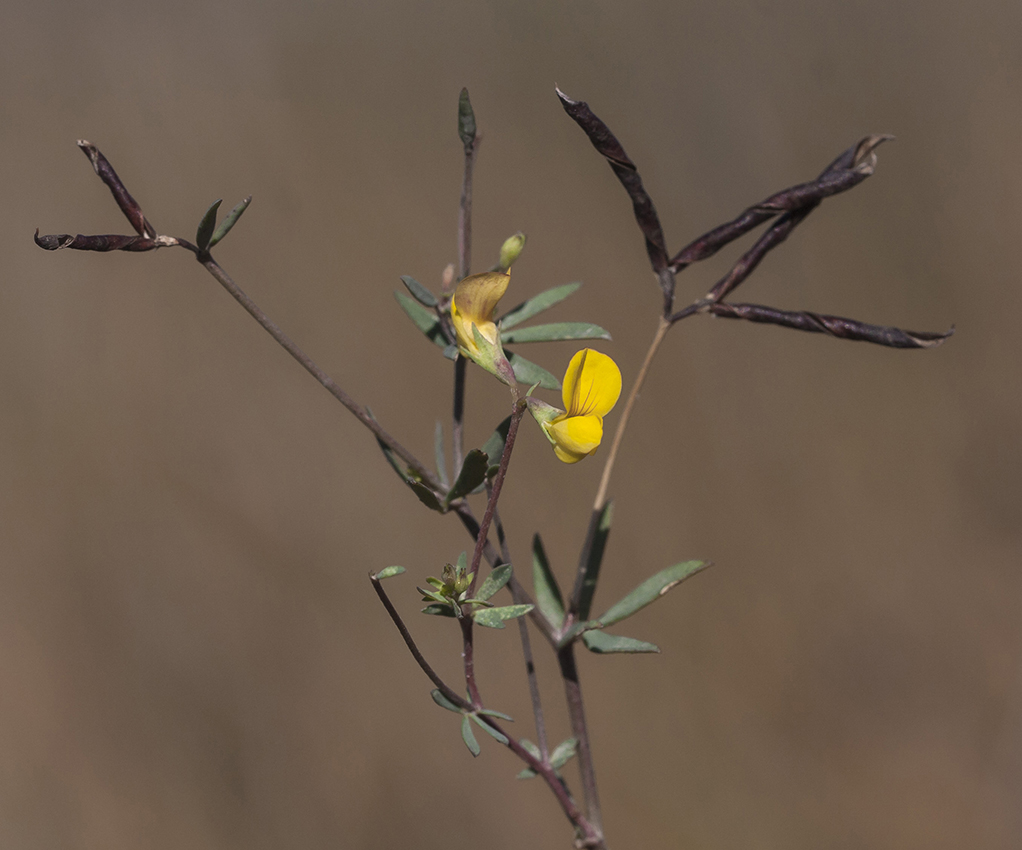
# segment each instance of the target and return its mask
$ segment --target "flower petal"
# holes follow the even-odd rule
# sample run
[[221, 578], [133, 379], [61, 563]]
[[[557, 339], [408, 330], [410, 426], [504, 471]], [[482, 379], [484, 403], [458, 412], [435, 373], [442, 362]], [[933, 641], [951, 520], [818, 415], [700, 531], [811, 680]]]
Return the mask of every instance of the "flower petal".
[[599, 446], [603, 436], [602, 417], [587, 414], [586, 416], [565, 416], [554, 421], [544, 429], [553, 441], [555, 453], [559, 459], [567, 463], [574, 463], [595, 452]]
[[451, 305], [451, 318], [460, 346], [473, 354], [479, 354], [472, 326], [476, 326], [483, 337], [493, 345], [497, 344], [498, 334], [496, 326], [492, 320], [494, 310], [497, 304], [506, 291], [510, 280], [510, 275], [491, 272], [486, 272], [465, 277], [457, 286]]
[[562, 399], [570, 417], [602, 417], [612, 410], [621, 393], [622, 382], [620, 370], [612, 358], [595, 350], [587, 348], [576, 353], [568, 365], [562, 387]]

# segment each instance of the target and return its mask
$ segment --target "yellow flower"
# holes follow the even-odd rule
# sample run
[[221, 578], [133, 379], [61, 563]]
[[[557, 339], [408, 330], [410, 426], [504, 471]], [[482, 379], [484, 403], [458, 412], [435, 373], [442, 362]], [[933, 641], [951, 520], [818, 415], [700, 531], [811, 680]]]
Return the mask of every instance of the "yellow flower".
[[604, 416], [612, 410], [620, 395], [622, 383], [620, 370], [612, 358], [595, 350], [586, 348], [576, 353], [568, 365], [562, 385], [562, 397], [567, 411], [562, 411], [529, 397], [530, 410], [553, 446], [556, 456], [565, 463], [574, 463], [595, 452], [602, 441]]
[[481, 348], [477, 343], [473, 329], [473, 324], [485, 340], [492, 346], [498, 345], [498, 331], [493, 319], [493, 314], [497, 304], [506, 291], [510, 280], [510, 275], [493, 272], [486, 272], [467, 276], [460, 281], [455, 291], [451, 306], [451, 316], [460, 349], [468, 356], [473, 358], [480, 354]]
[[513, 384], [514, 376], [500, 343], [499, 331], [493, 320], [493, 314], [497, 304], [506, 291], [511, 275], [495, 272], [486, 272], [468, 276], [461, 280], [457, 286], [451, 304], [451, 317], [460, 352], [507, 383]]

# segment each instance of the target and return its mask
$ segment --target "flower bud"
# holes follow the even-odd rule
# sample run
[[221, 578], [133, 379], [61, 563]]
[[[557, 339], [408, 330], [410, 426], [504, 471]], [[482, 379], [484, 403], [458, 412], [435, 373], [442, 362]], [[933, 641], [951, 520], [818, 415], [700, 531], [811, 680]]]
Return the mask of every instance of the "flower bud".
[[526, 240], [525, 234], [519, 231], [504, 242], [500, 250], [498, 267], [500, 271], [507, 272], [520, 255], [524, 247]]

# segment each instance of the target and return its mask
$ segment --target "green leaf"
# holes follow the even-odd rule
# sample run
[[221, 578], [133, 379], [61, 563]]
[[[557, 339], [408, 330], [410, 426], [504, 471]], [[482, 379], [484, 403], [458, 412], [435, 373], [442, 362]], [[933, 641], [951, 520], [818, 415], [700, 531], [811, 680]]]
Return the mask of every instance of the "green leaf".
[[444, 334], [439, 320], [435, 313], [428, 310], [412, 298], [399, 291], [395, 291], [394, 295], [402, 309], [425, 336], [438, 346], [445, 349], [448, 345], [448, 341]]
[[482, 449], [487, 455], [489, 464], [491, 467], [499, 465], [506, 441], [506, 439], [509, 429], [511, 417], [509, 415], [499, 424], [493, 433], [482, 447]]
[[484, 481], [489, 463], [487, 454], [483, 451], [478, 449], [472, 449], [466, 455], [457, 479], [451, 488], [445, 500], [446, 505], [470, 493]]
[[477, 593], [477, 598], [484, 601], [488, 600], [506, 585], [510, 579], [512, 572], [512, 566], [509, 564], [501, 564], [493, 569], [490, 574], [485, 580]]
[[377, 572], [374, 576], [375, 579], [380, 581], [404, 573], [406, 569], [402, 566], [388, 566]]
[[446, 488], [449, 486], [444, 449], [444, 440], [443, 425], [438, 419], [435, 426], [434, 443], [434, 450], [436, 466], [438, 477], [442, 485]]
[[[577, 753], [577, 742], [575, 738], [569, 738], [557, 745], [550, 755], [551, 766], [556, 770], [562, 767]], [[542, 758], [538, 747], [526, 739], [521, 739], [519, 743], [532, 755], [537, 759]], [[517, 779], [526, 779], [534, 777], [538, 774], [530, 766], [517, 773]]]
[[502, 343], [507, 344], [575, 340], [602, 339], [611, 340], [611, 335], [606, 330], [595, 324], [583, 322], [563, 322], [531, 326], [501, 333]]
[[445, 346], [443, 352], [443, 356], [447, 359], [452, 361], [456, 360], [458, 353], [458, 349], [456, 343], [452, 343]]
[[469, 716], [467, 713], [463, 718], [461, 728], [462, 739], [474, 757], [477, 757], [480, 753], [480, 747], [473, 733]]
[[196, 236], [196, 244], [200, 251], [206, 251], [210, 245], [211, 238], [215, 228], [217, 212], [223, 199], [219, 199], [212, 203], [203, 216], [198, 226]]
[[427, 606], [421, 609], [421, 613], [432, 615], [442, 616], [454, 618], [457, 616], [452, 605], [435, 603]]
[[421, 482], [409, 477], [405, 481], [422, 503], [432, 510], [436, 511], [440, 513], [445, 513], [445, 509], [432, 489]]
[[593, 542], [585, 569], [579, 602], [579, 619], [584, 620], [588, 619], [597, 584], [598, 578], [611, 523], [613, 510], [613, 503], [608, 501], [602, 509], [597, 522]]
[[456, 565], [463, 573], [467, 568], [468, 564], [466, 551], [462, 551], [457, 560]]
[[660, 648], [654, 644], [631, 638], [607, 634], [602, 631], [588, 631], [583, 634], [582, 639], [587, 648], [592, 652], [599, 654], [614, 653], [660, 653]]
[[602, 628], [604, 624], [597, 620], [588, 620], [584, 621], [576, 622], [560, 637], [558, 643], [559, 648], [565, 646], [574, 640], [580, 635], [589, 631]]
[[525, 737], [519, 740], [520, 745], [532, 756], [537, 759], [541, 759], [541, 752], [538, 746]]
[[[539, 747], [525, 737], [518, 741], [524, 749], [537, 760], [541, 760], [542, 756]], [[530, 767], [526, 767], [517, 774], [516, 779], [528, 779], [536, 776], [538, 774]]]
[[556, 629], [560, 629], [563, 623], [564, 615], [564, 603], [556, 579], [552, 572], [539, 534], [534, 534], [532, 551], [533, 557], [533, 581], [536, 604], [540, 612], [549, 623]]
[[665, 594], [672, 588], [685, 579], [709, 566], [709, 562], [692, 560], [673, 565], [658, 573], [645, 581], [605, 612], [599, 619], [603, 624], [608, 626], [627, 618]]
[[551, 765], [554, 769], [558, 769], [562, 767], [576, 754], [577, 748], [577, 741], [574, 737], [570, 737], [556, 746], [550, 755], [550, 761]]
[[530, 604], [520, 604], [509, 606], [479, 609], [473, 612], [473, 620], [479, 625], [490, 628], [503, 629], [505, 620], [513, 619], [527, 614], [534, 606]]
[[404, 274], [400, 278], [413, 297], [426, 308], [435, 308], [439, 303], [437, 299], [430, 290], [413, 278]]
[[434, 702], [441, 707], [455, 713], [461, 713], [462, 709], [452, 702], [438, 689], [433, 689], [430, 694]]
[[516, 306], [503, 315], [499, 322], [501, 329], [509, 329], [548, 309], [567, 298], [582, 286], [581, 282], [573, 282], [549, 289]]
[[504, 713], [490, 709], [479, 709], [477, 713], [481, 715], [491, 716], [506, 720], [510, 722], [514, 722], [512, 717]]
[[236, 205], [227, 215], [213, 234], [206, 249], [210, 250], [224, 238], [235, 225], [252, 201], [252, 196], [248, 196]]
[[[389, 464], [403, 482], [407, 484], [409, 476], [408, 471], [400, 462], [392, 450], [381, 440], [377, 437], [377, 443]], [[365, 409], [367, 414], [373, 421], [377, 421], [368, 405]]]
[[518, 382], [527, 385], [539, 384], [544, 389], [561, 390], [561, 382], [551, 373], [534, 363], [515, 353], [505, 351], [508, 357], [516, 378]]
[[500, 743], [506, 745], [510, 740], [503, 734], [490, 726], [474, 713], [468, 715], [472, 720], [492, 737]]

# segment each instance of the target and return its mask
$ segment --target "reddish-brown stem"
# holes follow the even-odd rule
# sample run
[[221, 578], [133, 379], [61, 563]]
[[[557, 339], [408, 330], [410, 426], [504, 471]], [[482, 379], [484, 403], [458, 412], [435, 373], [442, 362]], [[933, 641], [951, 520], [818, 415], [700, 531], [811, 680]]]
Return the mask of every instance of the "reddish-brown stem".
[[[280, 329], [209, 255], [197, 252], [199, 261], [235, 300], [304, 368], [332, 395], [380, 440], [408, 465], [425, 483], [438, 492], [443, 492], [444, 488], [434, 474], [387, 432], [359, 405], [339, 386]], [[183, 247], [193, 247], [182, 242]]]
[[413, 657], [423, 671], [449, 701], [466, 711], [470, 711], [481, 706], [470, 704], [462, 697], [445, 683], [432, 668], [419, 650], [402, 619], [383, 588], [382, 583], [376, 576], [371, 574], [370, 579], [374, 589], [401, 635]]

